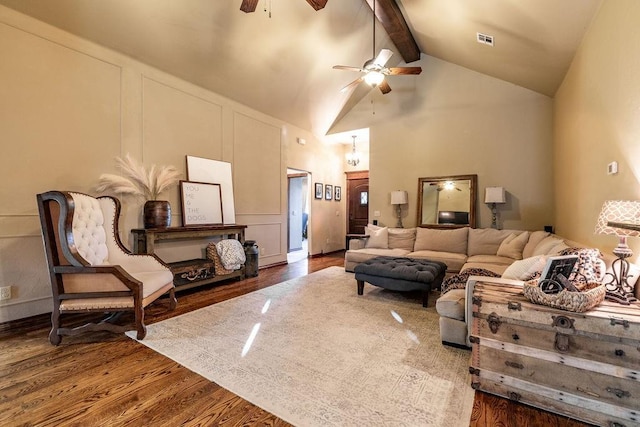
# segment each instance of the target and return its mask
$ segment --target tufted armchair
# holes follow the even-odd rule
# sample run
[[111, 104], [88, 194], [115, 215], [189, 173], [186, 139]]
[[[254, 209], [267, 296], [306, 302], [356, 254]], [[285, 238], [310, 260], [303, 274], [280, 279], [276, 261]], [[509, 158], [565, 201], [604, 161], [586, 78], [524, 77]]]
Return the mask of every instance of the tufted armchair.
[[[144, 308], [168, 291], [170, 308], [174, 309], [176, 305], [172, 273], [164, 263], [153, 255], [133, 255], [121, 243], [118, 232], [118, 220], [121, 206], [117, 199], [107, 196], [95, 198], [84, 194], [72, 192], [50, 191], [37, 196], [44, 246], [49, 268], [53, 297], [52, 328], [48, 339], [54, 345], [59, 345], [63, 335], [76, 335], [85, 331], [105, 330], [115, 332], [124, 332], [132, 325], [118, 326], [114, 322], [124, 312], [133, 312], [137, 338], [142, 340], [146, 334], [144, 322]], [[107, 317], [98, 323], [90, 323], [74, 328], [62, 328], [61, 314], [99, 312], [109, 313]]]

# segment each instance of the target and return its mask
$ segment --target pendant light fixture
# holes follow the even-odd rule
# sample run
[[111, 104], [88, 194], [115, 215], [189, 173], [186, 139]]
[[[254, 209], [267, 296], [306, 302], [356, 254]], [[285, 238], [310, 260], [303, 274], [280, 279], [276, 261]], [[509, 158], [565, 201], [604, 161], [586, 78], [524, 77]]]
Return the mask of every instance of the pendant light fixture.
[[347, 161], [348, 164], [352, 166], [356, 166], [359, 164], [360, 160], [360, 155], [356, 150], [356, 135], [353, 135], [352, 151], [346, 155]]

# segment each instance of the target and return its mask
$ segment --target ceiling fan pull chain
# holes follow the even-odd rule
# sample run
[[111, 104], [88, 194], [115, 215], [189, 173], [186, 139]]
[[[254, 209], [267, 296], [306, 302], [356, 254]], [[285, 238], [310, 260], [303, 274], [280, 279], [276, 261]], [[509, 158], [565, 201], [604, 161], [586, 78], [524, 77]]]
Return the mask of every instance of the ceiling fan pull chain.
[[[265, 0], [264, 9], [265, 14], [267, 11], [268, 13], [268, 17], [271, 18], [271, 0]], [[267, 6], [268, 3], [268, 8]]]

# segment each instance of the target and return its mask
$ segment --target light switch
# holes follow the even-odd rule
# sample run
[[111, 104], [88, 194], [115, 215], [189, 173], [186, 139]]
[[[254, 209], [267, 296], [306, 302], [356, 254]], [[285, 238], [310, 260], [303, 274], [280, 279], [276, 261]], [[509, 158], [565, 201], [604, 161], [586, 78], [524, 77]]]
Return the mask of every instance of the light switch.
[[380, 211], [374, 211], [374, 217], [380, 217], [381, 213], [380, 215]]
[[612, 161], [614, 162], [609, 163], [607, 167], [607, 173], [610, 175], [617, 174], [618, 170], [618, 165], [617, 161]]

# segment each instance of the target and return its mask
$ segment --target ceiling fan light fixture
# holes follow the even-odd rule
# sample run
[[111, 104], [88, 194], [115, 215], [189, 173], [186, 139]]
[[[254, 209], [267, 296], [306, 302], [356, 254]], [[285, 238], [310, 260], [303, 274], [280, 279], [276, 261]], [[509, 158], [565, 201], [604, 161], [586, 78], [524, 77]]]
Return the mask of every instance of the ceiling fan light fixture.
[[377, 71], [370, 71], [364, 76], [364, 80], [369, 86], [374, 87], [375, 87], [382, 83], [384, 79], [384, 75], [381, 72]]

